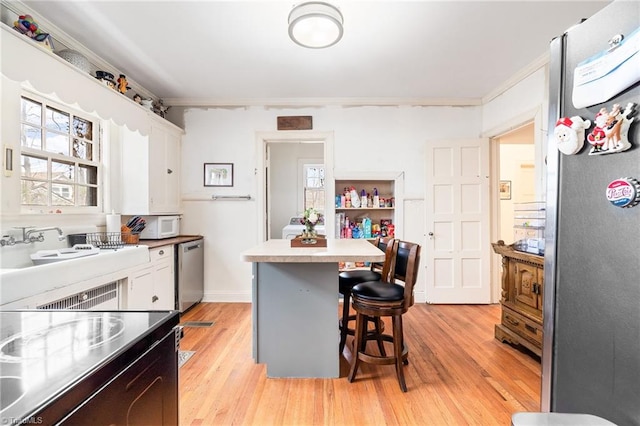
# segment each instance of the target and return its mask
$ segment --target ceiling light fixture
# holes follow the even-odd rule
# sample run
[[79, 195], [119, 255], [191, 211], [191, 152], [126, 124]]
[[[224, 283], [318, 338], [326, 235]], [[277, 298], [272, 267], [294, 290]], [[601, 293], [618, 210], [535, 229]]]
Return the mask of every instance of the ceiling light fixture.
[[317, 49], [329, 47], [335, 44], [342, 38], [343, 32], [343, 16], [337, 7], [325, 2], [310, 1], [294, 6], [288, 17], [289, 27], [289, 35], [292, 40], [299, 45], [304, 47]]

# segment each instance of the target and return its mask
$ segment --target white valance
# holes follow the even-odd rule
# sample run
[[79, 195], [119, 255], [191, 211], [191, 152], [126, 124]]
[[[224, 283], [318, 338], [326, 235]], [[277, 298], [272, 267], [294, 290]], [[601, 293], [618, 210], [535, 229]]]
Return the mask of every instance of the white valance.
[[83, 110], [89, 113], [96, 113], [101, 119], [112, 120], [118, 125], [126, 126], [130, 130], [139, 132], [144, 135], [148, 135], [150, 126], [150, 112], [118, 92], [107, 87], [95, 78], [77, 68], [43, 47], [36, 45], [36, 42], [4, 25], [0, 25], [2, 30], [1, 39], [1, 73], [11, 80], [21, 83], [28, 82], [34, 89], [43, 94], [56, 94], [59, 99], [71, 105], [76, 104]]

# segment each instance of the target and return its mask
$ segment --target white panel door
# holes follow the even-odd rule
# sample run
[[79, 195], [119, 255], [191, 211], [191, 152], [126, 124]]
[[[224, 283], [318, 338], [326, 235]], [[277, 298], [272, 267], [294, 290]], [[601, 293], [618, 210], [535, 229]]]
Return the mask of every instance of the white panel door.
[[426, 299], [428, 303], [490, 303], [491, 290], [490, 286], [489, 195], [489, 139], [478, 139], [476, 140], [456, 140], [431, 143], [426, 150], [426, 189], [425, 202], [427, 240], [422, 255], [426, 262]]

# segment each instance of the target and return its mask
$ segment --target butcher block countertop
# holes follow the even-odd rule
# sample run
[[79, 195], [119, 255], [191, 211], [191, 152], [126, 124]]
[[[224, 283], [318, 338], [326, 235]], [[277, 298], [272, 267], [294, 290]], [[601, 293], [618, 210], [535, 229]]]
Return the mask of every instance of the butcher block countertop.
[[327, 239], [327, 247], [291, 247], [290, 240], [282, 239], [273, 239], [262, 243], [242, 253], [242, 260], [249, 262], [297, 263], [320, 263], [343, 262], [357, 262], [361, 261], [380, 262], [385, 260], [385, 254], [367, 240], [363, 239]]
[[200, 239], [204, 237], [200, 235], [181, 235], [177, 237], [155, 240], [140, 240], [138, 244], [148, 246], [149, 249], [170, 245], [179, 244]]

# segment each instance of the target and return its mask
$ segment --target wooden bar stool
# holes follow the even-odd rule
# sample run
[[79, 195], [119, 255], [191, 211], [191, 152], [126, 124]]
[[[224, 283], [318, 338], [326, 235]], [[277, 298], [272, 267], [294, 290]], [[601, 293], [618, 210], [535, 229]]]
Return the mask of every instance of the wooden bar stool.
[[[394, 364], [400, 387], [403, 392], [407, 391], [402, 364], [408, 364], [408, 350], [405, 344], [403, 334], [402, 316], [414, 303], [414, 288], [418, 271], [421, 247], [417, 244], [402, 241], [398, 241], [396, 245], [396, 252], [392, 275], [393, 279], [389, 281], [374, 281], [357, 284], [352, 288], [351, 296], [356, 314], [356, 327], [352, 361], [348, 380], [353, 383], [360, 361], [378, 365]], [[392, 335], [377, 335], [367, 332], [367, 318], [379, 320], [383, 317], [392, 317]], [[367, 340], [373, 340], [393, 342], [394, 351], [393, 355], [387, 356], [382, 349], [380, 355], [373, 355], [367, 352]], [[404, 285], [398, 284], [397, 281], [402, 281]]]
[[[343, 352], [346, 343], [347, 335], [355, 335], [355, 330], [348, 327], [349, 321], [355, 321], [356, 315], [349, 315], [350, 308], [351, 290], [356, 284], [372, 281], [378, 281], [383, 279], [388, 280], [393, 262], [393, 257], [395, 240], [390, 237], [377, 237], [373, 243], [381, 250], [385, 252], [385, 262], [372, 262], [369, 270], [362, 270], [344, 271], [339, 274], [339, 293], [343, 295], [343, 309], [342, 316], [339, 321], [340, 338], [339, 353]], [[376, 327], [380, 327], [380, 323], [377, 323]], [[381, 333], [383, 330], [377, 330]]]

